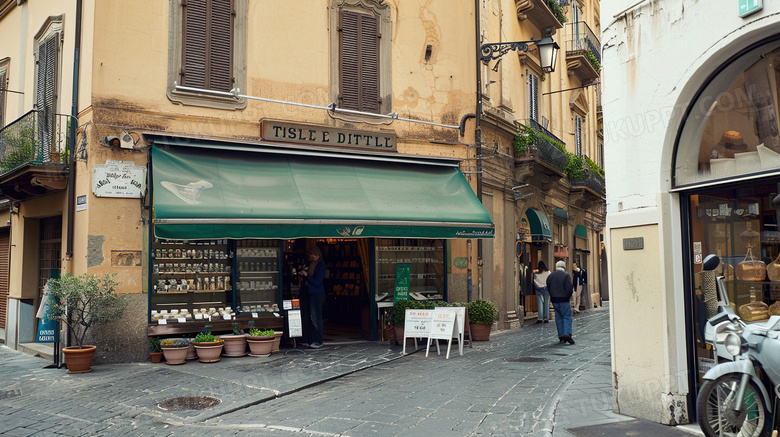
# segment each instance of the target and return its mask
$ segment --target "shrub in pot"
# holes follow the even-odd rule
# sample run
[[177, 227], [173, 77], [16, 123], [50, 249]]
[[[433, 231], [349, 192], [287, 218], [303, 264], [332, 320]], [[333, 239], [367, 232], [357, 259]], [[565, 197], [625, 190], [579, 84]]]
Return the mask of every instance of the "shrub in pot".
[[196, 350], [199, 362], [210, 363], [220, 361], [220, 357], [224, 344], [224, 340], [209, 333], [205, 333], [201, 332], [192, 341]]
[[490, 301], [483, 299], [478, 299], [468, 303], [467, 309], [468, 309], [469, 326], [471, 333], [472, 339], [476, 341], [483, 341], [488, 340], [493, 323], [498, 319], [498, 312], [494, 304]]
[[162, 361], [163, 353], [160, 347], [160, 339], [154, 337], [150, 337], [149, 340], [151, 361], [154, 363], [158, 363]]
[[250, 331], [247, 340], [250, 350], [250, 355], [255, 356], [268, 356], [272, 351], [275, 340], [275, 333], [272, 329], [266, 330], [262, 330], [253, 327]]
[[173, 365], [185, 364], [190, 342], [186, 339], [180, 339], [165, 339], [160, 341], [160, 348], [165, 356], [166, 364]]
[[48, 280], [50, 294], [53, 298], [50, 307], [49, 319], [59, 321], [66, 324], [70, 328], [76, 345], [63, 348], [68, 373], [83, 373], [91, 371], [91, 364], [96, 349], [95, 345], [84, 345], [84, 341], [89, 330], [94, 326], [98, 326], [120, 318], [127, 304], [124, 298], [116, 294], [116, 288], [118, 284], [114, 279], [114, 275], [108, 274], [101, 276], [83, 274], [79, 276], [73, 276], [67, 273], [60, 278]]

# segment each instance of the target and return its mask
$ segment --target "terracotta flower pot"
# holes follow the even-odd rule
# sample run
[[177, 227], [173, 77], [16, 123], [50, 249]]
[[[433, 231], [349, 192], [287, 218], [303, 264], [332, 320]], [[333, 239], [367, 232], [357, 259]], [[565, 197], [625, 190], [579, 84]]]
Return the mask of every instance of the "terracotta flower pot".
[[198, 357], [193, 343], [189, 343], [188, 347], [187, 348], [187, 354], [185, 359], [188, 361], [197, 359]]
[[154, 363], [159, 363], [162, 361], [163, 353], [162, 351], [158, 352], [150, 352], [151, 361]]
[[220, 338], [224, 340], [224, 355], [228, 357], [238, 357], [246, 355], [247, 343], [247, 334], [242, 334], [240, 335], [221, 335]]
[[65, 356], [64, 360], [67, 367], [67, 373], [86, 373], [92, 371], [91, 364], [97, 347], [93, 345], [84, 345], [83, 347], [75, 346], [66, 347], [62, 349]]
[[208, 342], [194, 343], [195, 348], [200, 362], [207, 363], [218, 362], [224, 345], [224, 341], [219, 341], [217, 342]]
[[[250, 355], [255, 356], [266, 356], [270, 354], [272, 350], [274, 343], [274, 337], [269, 337], [263, 340], [258, 340], [248, 339], [247, 342], [249, 345], [250, 351]], [[253, 338], [266, 338], [264, 337], [250, 337]]]
[[[395, 339], [396, 344], [402, 346], [404, 337], [404, 325], [396, 326], [394, 324], [393, 328]], [[407, 338], [407, 345], [414, 345], [414, 338], [409, 337], [411, 338]]]
[[279, 352], [280, 348], [280, 344], [283, 333], [282, 331], [275, 331], [275, 336], [273, 346], [271, 351], [272, 353]]
[[488, 325], [486, 324], [472, 323], [470, 322], [469, 324], [471, 335], [472, 340], [477, 341], [485, 341], [489, 340], [490, 333], [492, 328], [492, 324]]
[[185, 364], [185, 360], [187, 356], [188, 352], [189, 346], [182, 346], [178, 347], [161, 347], [163, 354], [168, 365], [176, 365]]

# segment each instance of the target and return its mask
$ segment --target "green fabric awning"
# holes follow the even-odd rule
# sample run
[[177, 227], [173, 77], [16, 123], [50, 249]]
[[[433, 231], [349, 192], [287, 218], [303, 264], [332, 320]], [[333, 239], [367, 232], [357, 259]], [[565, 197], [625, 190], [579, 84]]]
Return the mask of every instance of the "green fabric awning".
[[568, 219], [568, 214], [566, 210], [559, 208], [554, 208], [553, 211], [553, 215], [556, 217], [566, 220]]
[[548, 217], [541, 211], [530, 207], [525, 214], [528, 219], [530, 228], [531, 238], [533, 242], [551, 242], [552, 240], [551, 229]]
[[587, 232], [587, 228], [583, 225], [577, 225], [575, 228], [574, 233], [575, 237], [586, 239], [588, 238]]
[[154, 236], [167, 239], [316, 238], [367, 237], [421, 238], [493, 238], [495, 225], [455, 163], [436, 161], [426, 165], [421, 158], [402, 159], [389, 154], [387, 159], [375, 155], [349, 156], [301, 150], [188, 140], [186, 146], [178, 146], [182, 140], [155, 138], [152, 154]]

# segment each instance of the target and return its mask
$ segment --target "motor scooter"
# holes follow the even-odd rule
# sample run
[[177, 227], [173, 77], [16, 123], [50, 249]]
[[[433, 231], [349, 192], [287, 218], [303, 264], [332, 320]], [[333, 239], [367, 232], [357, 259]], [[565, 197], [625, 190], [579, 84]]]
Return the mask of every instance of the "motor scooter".
[[[780, 394], [780, 316], [772, 316], [765, 322], [747, 323], [735, 313], [730, 304], [723, 276], [717, 276], [716, 283], [718, 302], [718, 313], [708, 320], [705, 329], [705, 342], [714, 347], [716, 365], [703, 376], [704, 381], [697, 398], [697, 412], [701, 429], [708, 437], [723, 436], [767, 436], [772, 428], [771, 412], [775, 400]], [[715, 270], [721, 262], [716, 255], [709, 255], [703, 262], [705, 270]]]

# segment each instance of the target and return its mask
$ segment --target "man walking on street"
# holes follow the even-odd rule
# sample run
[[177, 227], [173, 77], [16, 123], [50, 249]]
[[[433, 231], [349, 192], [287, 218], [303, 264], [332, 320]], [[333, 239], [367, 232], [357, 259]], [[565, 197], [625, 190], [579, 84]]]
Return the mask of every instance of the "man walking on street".
[[571, 276], [565, 271], [566, 265], [564, 261], [558, 261], [556, 264], [556, 270], [549, 275], [546, 281], [551, 301], [554, 307], [555, 319], [560, 343], [567, 343], [572, 345], [576, 343], [572, 338], [572, 319], [570, 301], [573, 291], [573, 286]]
[[573, 285], [574, 303], [572, 309], [573, 314], [577, 314], [581, 311], [579, 309], [583, 300], [583, 296], [585, 296], [587, 292], [587, 272], [579, 267], [577, 263], [573, 263]]

